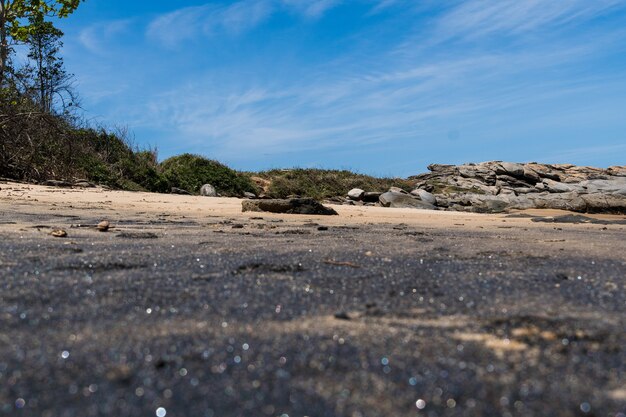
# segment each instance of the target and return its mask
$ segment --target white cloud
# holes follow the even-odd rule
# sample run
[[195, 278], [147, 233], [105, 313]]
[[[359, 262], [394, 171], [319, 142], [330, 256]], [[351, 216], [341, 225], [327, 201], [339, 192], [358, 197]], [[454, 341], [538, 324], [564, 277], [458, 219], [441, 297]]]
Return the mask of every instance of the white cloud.
[[287, 6], [294, 9], [305, 16], [313, 18], [317, 18], [321, 16], [326, 12], [331, 9], [337, 6], [343, 2], [342, 0], [282, 0], [282, 3]]
[[127, 31], [132, 23], [132, 19], [124, 19], [97, 23], [86, 28], [81, 31], [78, 36], [78, 40], [81, 46], [93, 53], [100, 54], [104, 54], [108, 49], [105, 45], [113, 38]]
[[[149, 25], [147, 31], [147, 36], [158, 41], [167, 46], [174, 46], [182, 41], [226, 33], [232, 35], [242, 34], [255, 28], [267, 20], [275, 13], [282, 11], [294, 11], [298, 14], [310, 18], [320, 18], [328, 11], [341, 4], [344, 0], [242, 0], [226, 5], [217, 5], [213, 3], [208, 3], [204, 5], [182, 8], [155, 18]], [[390, 0], [381, 0], [385, 3]]]
[[227, 6], [217, 6], [212, 4], [183, 8], [158, 17], [150, 23], [147, 32], [148, 37], [155, 39], [168, 46], [173, 46], [182, 41], [194, 39], [200, 36], [209, 36], [220, 33], [239, 34], [251, 30], [267, 19], [271, 15], [273, 6], [271, 0], [243, 0]]
[[556, 1], [546, 0], [469, 0], [462, 3], [441, 18], [439, 25], [439, 34], [444, 37], [454, 37], [475, 38], [497, 34], [517, 34], [533, 30], [552, 28], [583, 20], [589, 20], [602, 14], [615, 7], [624, 6], [624, 2], [620, 0], [560, 0]]

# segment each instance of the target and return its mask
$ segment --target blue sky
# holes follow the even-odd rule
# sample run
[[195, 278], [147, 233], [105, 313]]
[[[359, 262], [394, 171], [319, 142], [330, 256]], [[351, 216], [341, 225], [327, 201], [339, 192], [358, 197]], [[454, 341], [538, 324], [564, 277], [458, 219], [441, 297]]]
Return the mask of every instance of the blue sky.
[[86, 117], [94, 123], [128, 126], [141, 146], [158, 146], [160, 158], [186, 152], [202, 154], [242, 170], [297, 166], [306, 167], [346, 168], [377, 175], [406, 176], [424, 172], [429, 163], [457, 163], [493, 160], [560, 162], [604, 166], [626, 163], [626, 0], [242, 0], [238, 1], [88, 0], [61, 26], [66, 33], [64, 53], [68, 69], [75, 74]]

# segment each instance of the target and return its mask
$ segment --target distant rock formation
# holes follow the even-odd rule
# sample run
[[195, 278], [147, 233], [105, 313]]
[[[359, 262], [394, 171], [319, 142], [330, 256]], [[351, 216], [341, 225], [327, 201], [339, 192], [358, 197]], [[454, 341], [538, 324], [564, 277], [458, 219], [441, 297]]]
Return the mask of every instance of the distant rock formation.
[[[402, 195], [403, 207], [428, 208], [435, 207], [440, 209], [486, 213], [494, 213], [517, 209], [543, 208], [548, 209], [563, 209], [577, 212], [626, 214], [626, 166], [616, 166], [604, 169], [563, 164], [516, 163], [493, 161], [475, 164], [471, 163], [459, 166], [434, 164], [427, 167], [431, 172], [408, 178], [415, 181], [415, 188], [408, 197]], [[406, 198], [413, 198], [424, 204], [410, 204]], [[386, 200], [380, 201], [380, 205], [395, 207]], [[348, 201], [353, 201], [358, 193], [352, 193]]]

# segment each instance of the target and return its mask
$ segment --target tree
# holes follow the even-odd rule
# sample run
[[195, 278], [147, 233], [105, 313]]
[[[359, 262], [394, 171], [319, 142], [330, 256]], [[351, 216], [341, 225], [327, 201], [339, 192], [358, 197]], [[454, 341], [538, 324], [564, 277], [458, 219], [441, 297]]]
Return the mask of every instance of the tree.
[[33, 65], [28, 65], [27, 72], [31, 74], [32, 84], [31, 89], [35, 91], [33, 99], [39, 106], [42, 112], [52, 114], [54, 110], [59, 108], [64, 112], [75, 104], [76, 99], [71, 84], [72, 76], [65, 71], [63, 60], [59, 53], [62, 46], [61, 38], [64, 34], [49, 22], [44, 21], [42, 16], [32, 16], [29, 20], [29, 33], [27, 41], [29, 48], [28, 57]]
[[76, 10], [82, 0], [0, 0], [0, 87], [4, 87], [13, 42], [22, 42], [27, 41], [30, 34], [33, 29], [32, 22], [32, 18], [36, 21], [42, 21], [46, 18], [53, 17], [63, 18], [68, 16]]

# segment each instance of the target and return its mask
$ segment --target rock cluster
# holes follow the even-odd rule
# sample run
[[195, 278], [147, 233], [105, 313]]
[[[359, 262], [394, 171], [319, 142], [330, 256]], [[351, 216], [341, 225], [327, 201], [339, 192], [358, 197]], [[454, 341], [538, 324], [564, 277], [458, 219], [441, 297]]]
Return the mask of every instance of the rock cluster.
[[435, 205], [437, 199], [432, 194], [424, 190], [416, 190], [411, 193], [396, 187], [391, 187], [386, 193], [374, 192], [366, 192], [360, 189], [353, 189], [348, 192], [347, 204], [377, 205], [382, 207], [401, 208], [428, 209], [433, 210], [437, 209]]
[[[455, 166], [434, 164], [428, 167], [430, 172], [409, 178], [415, 182], [415, 188], [410, 194], [398, 189], [392, 189], [379, 196], [379, 205], [387, 207], [407, 207], [491, 213], [503, 212], [514, 209], [529, 209], [533, 208], [562, 209], [578, 212], [626, 214], [626, 166], [616, 166], [604, 169], [563, 164], [515, 163], [493, 161]], [[351, 201], [363, 201], [363, 197], [366, 193], [362, 190], [351, 190], [347, 197]]]

